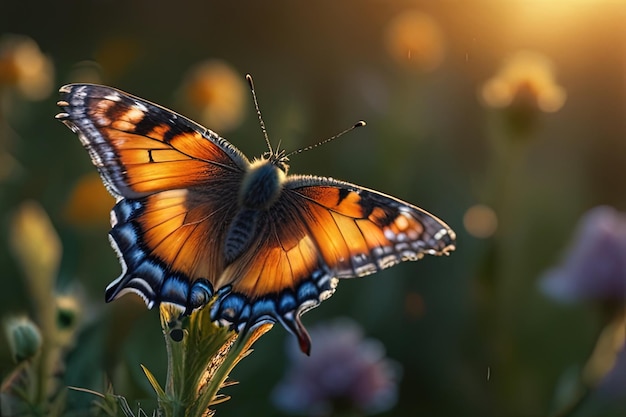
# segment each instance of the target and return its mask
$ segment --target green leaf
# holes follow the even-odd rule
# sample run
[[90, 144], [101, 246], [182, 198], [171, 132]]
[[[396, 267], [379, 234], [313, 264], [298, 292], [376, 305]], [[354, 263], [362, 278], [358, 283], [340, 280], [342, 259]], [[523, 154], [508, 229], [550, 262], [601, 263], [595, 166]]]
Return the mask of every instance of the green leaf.
[[154, 376], [144, 365], [140, 365], [143, 371], [151, 385], [155, 391], [160, 400], [166, 400], [168, 399], [166, 394]]

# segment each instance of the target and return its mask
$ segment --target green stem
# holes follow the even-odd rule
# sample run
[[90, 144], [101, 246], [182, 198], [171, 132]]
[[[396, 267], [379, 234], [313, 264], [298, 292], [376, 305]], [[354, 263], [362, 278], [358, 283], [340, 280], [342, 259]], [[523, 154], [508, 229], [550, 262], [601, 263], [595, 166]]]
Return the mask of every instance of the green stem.
[[238, 362], [248, 339], [251, 334], [250, 332], [241, 332], [229, 350], [226, 357], [210, 380], [206, 388], [202, 393], [194, 405], [195, 410], [197, 411], [194, 415], [200, 416], [210, 405], [213, 400], [215, 399], [218, 392], [234, 367]]

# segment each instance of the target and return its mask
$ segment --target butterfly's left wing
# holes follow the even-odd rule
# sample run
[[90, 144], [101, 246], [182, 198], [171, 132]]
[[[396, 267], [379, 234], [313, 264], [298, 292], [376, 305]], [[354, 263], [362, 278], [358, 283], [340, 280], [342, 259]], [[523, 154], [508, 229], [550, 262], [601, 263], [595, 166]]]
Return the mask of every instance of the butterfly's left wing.
[[347, 278], [365, 276], [407, 260], [418, 260], [426, 254], [437, 255], [447, 254], [455, 248], [455, 234], [445, 223], [429, 213], [415, 206], [379, 192], [336, 180], [309, 176], [293, 176], [288, 178], [279, 201], [268, 211], [259, 228], [261, 238], [251, 250], [225, 270], [219, 286], [225, 289], [213, 308], [214, 319], [241, 327], [265, 321], [279, 321], [297, 336], [302, 350], [308, 352], [310, 348], [310, 339], [298, 317], [306, 311], [315, 307], [334, 293], [338, 278]]
[[215, 133], [176, 113], [151, 102], [110, 87], [90, 84], [70, 84], [61, 88], [60, 112], [56, 117], [77, 134], [108, 189], [118, 201], [111, 213], [112, 228], [108, 236], [122, 266], [122, 274], [106, 288], [107, 303], [128, 292], [134, 292], [141, 296], [149, 307], [165, 302], [178, 305], [189, 312], [207, 303], [213, 294], [212, 286], [223, 270], [222, 248], [224, 228], [233, 218], [232, 208], [237, 206], [237, 191], [249, 162], [241, 152]]

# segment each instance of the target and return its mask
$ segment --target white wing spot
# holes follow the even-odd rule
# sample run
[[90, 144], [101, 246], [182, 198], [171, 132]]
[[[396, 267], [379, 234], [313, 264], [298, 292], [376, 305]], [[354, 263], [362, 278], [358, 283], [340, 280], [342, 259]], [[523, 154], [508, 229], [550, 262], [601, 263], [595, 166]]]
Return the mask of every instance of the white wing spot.
[[136, 102], [135, 100], [134, 105], [134, 107], [144, 113], [148, 112], [148, 108], [142, 103], [140, 102]]
[[442, 229], [438, 231], [434, 236], [435, 239], [438, 240], [443, 239], [441, 238], [448, 234], [448, 232], [446, 229]]
[[121, 101], [121, 98], [119, 94], [115, 93], [111, 93], [111, 94], [105, 96], [104, 98], [107, 100], [118, 102]]

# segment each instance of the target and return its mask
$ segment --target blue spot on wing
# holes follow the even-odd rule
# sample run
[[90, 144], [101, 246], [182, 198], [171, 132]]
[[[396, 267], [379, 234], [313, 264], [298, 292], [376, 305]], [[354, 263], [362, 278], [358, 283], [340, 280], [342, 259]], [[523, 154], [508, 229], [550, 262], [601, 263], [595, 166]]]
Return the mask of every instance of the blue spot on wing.
[[159, 292], [159, 298], [161, 302], [171, 302], [175, 303], [182, 299], [187, 300], [188, 296], [189, 289], [189, 285], [186, 278], [178, 276], [171, 276], [164, 280]]
[[307, 354], [310, 350], [311, 341], [306, 330], [300, 321], [300, 315], [319, 304], [331, 294], [334, 290], [329, 270], [320, 268], [297, 286], [295, 290], [286, 289], [278, 293], [267, 294], [251, 299], [240, 293], [232, 292], [230, 288], [223, 288], [218, 291], [216, 302], [212, 306], [211, 314], [212, 320], [225, 324], [229, 323], [234, 330], [250, 329], [260, 324], [269, 322], [274, 323], [279, 322], [283, 325], [298, 338], [302, 350]]
[[307, 281], [300, 285], [297, 291], [297, 298], [300, 305], [304, 302], [312, 300], [317, 300], [319, 297], [319, 291], [315, 283], [311, 281]]
[[286, 292], [277, 300], [277, 312], [282, 315], [292, 311], [296, 310], [298, 306], [296, 299], [292, 293]]

